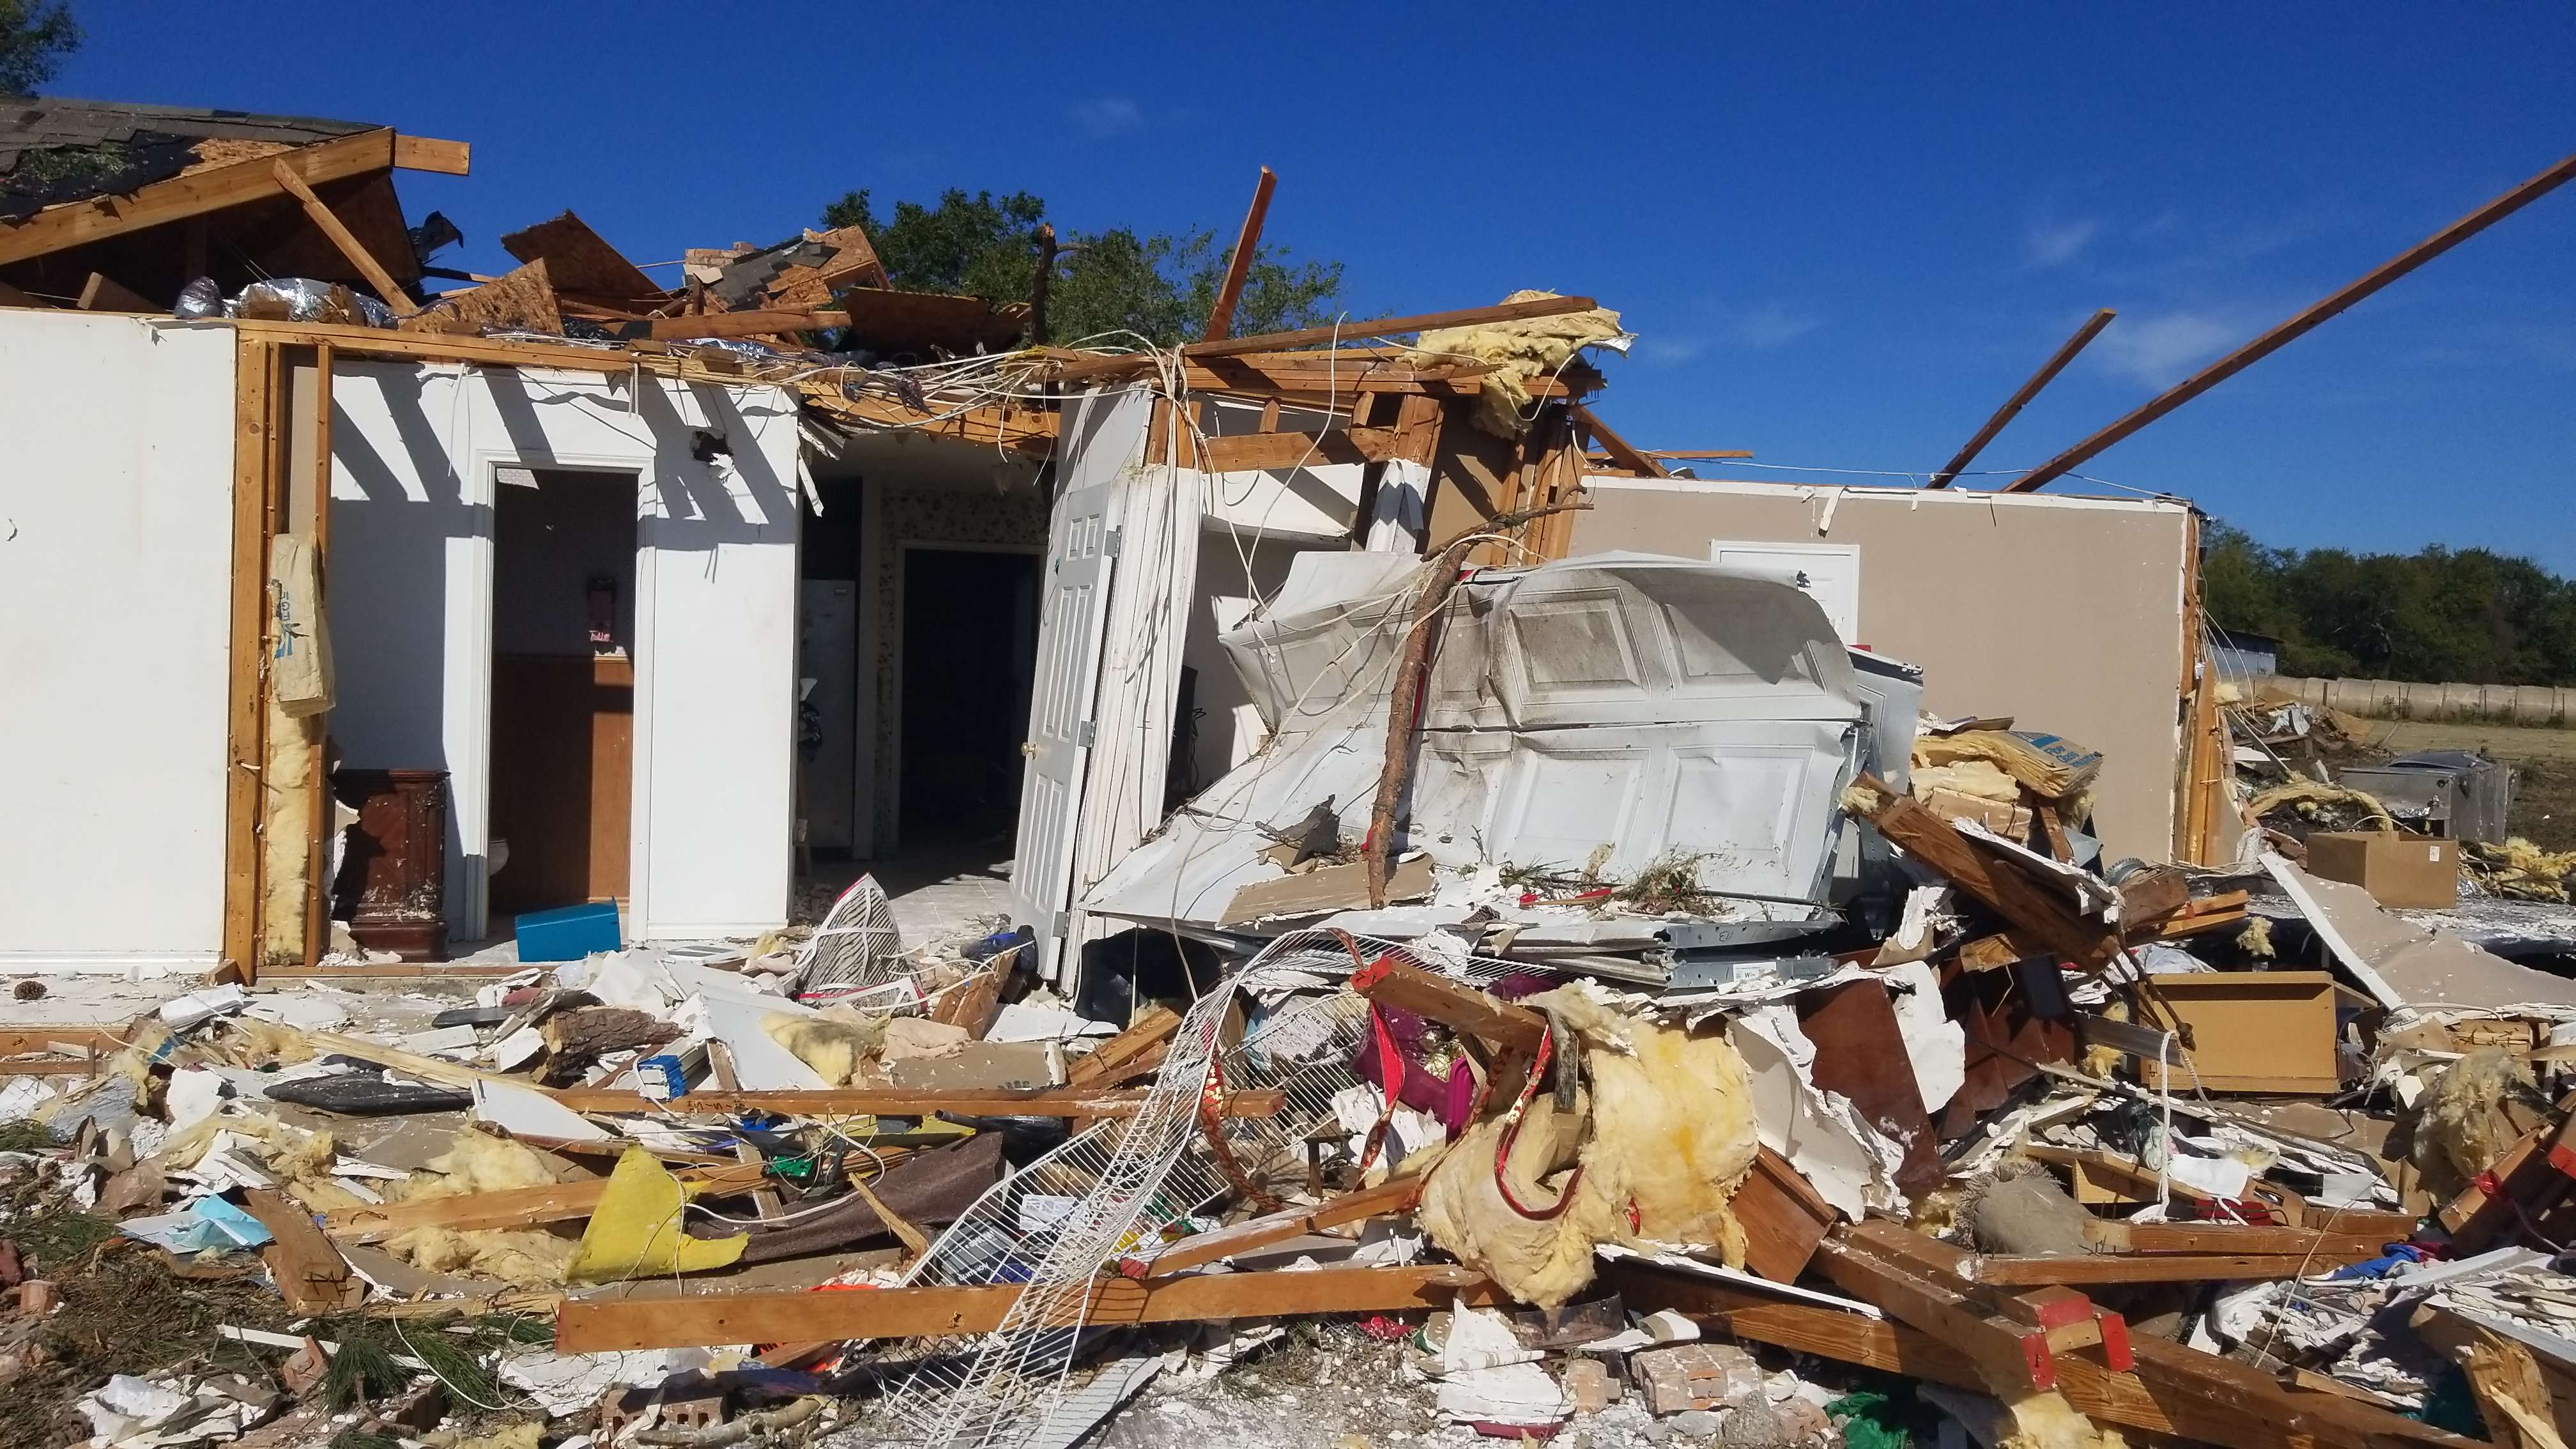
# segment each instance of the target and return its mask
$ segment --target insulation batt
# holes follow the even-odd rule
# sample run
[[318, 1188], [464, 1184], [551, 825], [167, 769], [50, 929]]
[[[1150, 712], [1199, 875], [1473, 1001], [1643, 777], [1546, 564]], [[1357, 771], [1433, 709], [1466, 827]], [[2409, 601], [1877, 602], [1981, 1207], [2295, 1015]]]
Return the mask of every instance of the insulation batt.
[[2500, 1047], [2479, 1047], [2450, 1064], [2433, 1082], [2421, 1102], [2414, 1129], [2410, 1156], [2438, 1194], [2448, 1196], [2494, 1165], [2526, 1130], [2504, 1111], [2507, 1102], [2519, 1102], [2539, 1116], [2550, 1106], [2537, 1090], [2528, 1064]]
[[[1616, 311], [1596, 310], [1471, 327], [1435, 330], [1421, 334], [1409, 360], [1415, 366], [1435, 366], [1464, 358], [1495, 364], [1495, 370], [1483, 375], [1474, 421], [1481, 430], [1508, 439], [1517, 439], [1529, 429], [1530, 379], [1559, 370], [1582, 346], [1615, 342], [1624, 336]], [[1522, 290], [1505, 297], [1505, 303], [1539, 300], [1560, 295], [1540, 290]]]
[[[548, 1232], [488, 1230], [462, 1232], [436, 1227], [423, 1227], [396, 1235], [385, 1242], [385, 1250], [428, 1272], [468, 1270], [527, 1286], [558, 1284], [573, 1254], [573, 1244]], [[459, 1132], [450, 1149], [406, 1182], [402, 1200], [422, 1200], [552, 1184], [556, 1180], [545, 1159], [523, 1144], [472, 1131]]]
[[1430, 1167], [1418, 1219], [1432, 1242], [1492, 1278], [1519, 1300], [1545, 1308], [1559, 1307], [1591, 1282], [1594, 1246], [1603, 1242], [1654, 1243], [1716, 1248], [1731, 1267], [1744, 1262], [1745, 1239], [1728, 1206], [1759, 1150], [1747, 1066], [1725, 1039], [1621, 1016], [1578, 985], [1528, 998], [1523, 1004], [1556, 1014], [1580, 1039], [1588, 1084], [1573, 1112], [1557, 1112], [1543, 1090], [1525, 1114], [1509, 1165], [1514, 1196], [1533, 1208], [1556, 1201], [1566, 1170], [1579, 1160], [1584, 1170], [1565, 1213], [1548, 1220], [1525, 1219], [1501, 1198], [1493, 1176], [1500, 1117], [1471, 1129]]
[[820, 1075], [828, 1085], [838, 1086], [850, 1081], [860, 1066], [877, 1056], [884, 1042], [885, 1024], [845, 1006], [834, 1006], [807, 1017], [776, 1012], [761, 1018], [763, 1033]]

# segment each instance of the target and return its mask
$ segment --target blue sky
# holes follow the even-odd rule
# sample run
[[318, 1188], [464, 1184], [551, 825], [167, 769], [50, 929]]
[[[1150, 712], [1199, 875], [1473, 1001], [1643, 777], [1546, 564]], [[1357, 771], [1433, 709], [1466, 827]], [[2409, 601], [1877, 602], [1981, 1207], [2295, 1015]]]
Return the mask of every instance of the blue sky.
[[[1641, 335], [1634, 357], [1613, 363], [1603, 414], [1643, 447], [1752, 447], [1764, 464], [1929, 472], [2096, 306], [2121, 317], [1988, 451], [1980, 466], [2033, 465], [2215, 356], [2576, 148], [2576, 8], [2563, 4], [1692, 6], [880, 6], [176, 4], [75, 0], [91, 38], [51, 87], [60, 93], [347, 117], [475, 143], [471, 178], [404, 175], [407, 207], [444, 210], [468, 232], [465, 266], [501, 268], [495, 236], [571, 206], [639, 262], [790, 233], [846, 188], [926, 200], [947, 186], [1038, 191], [1062, 227], [1233, 228], [1261, 163], [1281, 173], [1268, 238], [1346, 262], [1354, 316], [1476, 305], [1528, 285], [1597, 296]], [[2086, 466], [2088, 475], [2180, 495], [2274, 543], [2406, 551], [2428, 542], [2495, 547], [2576, 575], [2576, 185], [2569, 185]]]

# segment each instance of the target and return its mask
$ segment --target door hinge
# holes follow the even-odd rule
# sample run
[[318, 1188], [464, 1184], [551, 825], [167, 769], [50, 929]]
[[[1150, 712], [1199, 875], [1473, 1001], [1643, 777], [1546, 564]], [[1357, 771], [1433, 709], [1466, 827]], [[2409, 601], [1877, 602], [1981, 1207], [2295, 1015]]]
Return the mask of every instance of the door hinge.
[[1082, 721], [1076, 726], [1075, 741], [1079, 746], [1088, 747], [1092, 745], [1096, 736], [1096, 727], [1093, 721]]
[[1105, 557], [1117, 557], [1121, 551], [1123, 536], [1123, 528], [1111, 528], [1106, 531], [1103, 538], [1102, 553]]

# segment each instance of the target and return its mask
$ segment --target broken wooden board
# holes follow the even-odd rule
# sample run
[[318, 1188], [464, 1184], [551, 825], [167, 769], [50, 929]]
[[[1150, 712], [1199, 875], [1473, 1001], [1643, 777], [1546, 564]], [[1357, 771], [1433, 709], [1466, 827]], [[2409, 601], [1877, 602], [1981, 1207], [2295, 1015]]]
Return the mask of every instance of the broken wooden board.
[[[2168, 1341], [2142, 1337], [2133, 1341], [2134, 1368], [2125, 1374], [2093, 1361], [2088, 1350], [2057, 1359], [2057, 1389], [2078, 1412], [2105, 1423], [2238, 1449], [2306, 1449], [2387, 1449], [2403, 1443], [2478, 1449], [2479, 1443], [2359, 1403], [2285, 1390], [2257, 1371]], [[1986, 1393], [1974, 1361], [1949, 1342], [1900, 1323], [1872, 1320], [1850, 1312], [1783, 1302], [1754, 1290], [1657, 1266], [1649, 1260], [1629, 1256], [1604, 1264], [1602, 1277], [1632, 1311], [1674, 1310], [1738, 1339], [1760, 1342]]]
[[[2139, 1082], [2154, 1091], [2200, 1090], [2296, 1095], [2330, 1095], [2340, 1089], [2336, 977], [2324, 971], [2226, 971], [2152, 974], [2139, 987], [2150, 996], [2150, 1007], [2164, 1007], [2187, 1028], [2192, 1046], [2180, 1051], [2169, 1082], [2165, 1068], [2152, 1060], [2139, 1060]], [[2151, 1009], [2146, 1018], [2162, 1024], [2163, 1012]]]
[[1512, 1051], [1533, 1055], [1548, 1035], [1549, 1025], [1545, 1014], [1507, 1002], [1468, 985], [1416, 968], [1388, 954], [1354, 972], [1349, 983], [1352, 990], [1376, 1003], [1405, 1010]]
[[552, 219], [500, 237], [501, 246], [522, 263], [545, 262], [554, 284], [562, 290], [611, 298], [638, 299], [661, 296], [666, 292], [569, 209]]
[[1763, 1278], [1780, 1284], [1795, 1284], [1840, 1216], [1784, 1157], [1766, 1146], [1758, 1150], [1755, 1163], [1727, 1207], [1746, 1237], [1745, 1268]]
[[1846, 793], [1846, 810], [1867, 820], [1893, 844], [2005, 918], [2023, 938], [2085, 970], [2098, 971], [2119, 953], [2121, 942], [2115, 929], [2083, 917], [2059, 894], [1991, 856], [1949, 822], [1874, 777], [1863, 774]]
[[[1021, 1294], [1020, 1285], [998, 1285], [568, 1299], [558, 1311], [555, 1348], [562, 1353], [732, 1344], [955, 1336], [996, 1330]], [[1093, 1326], [1325, 1314], [1406, 1312], [1449, 1307], [1453, 1300], [1484, 1307], [1507, 1303], [1509, 1297], [1479, 1274], [1454, 1264], [1182, 1275], [1142, 1281], [1119, 1277], [1099, 1279], [1078, 1321]]]
[[[693, 1112], [727, 1113], [750, 1109], [795, 1114], [905, 1116], [1024, 1116], [1088, 1118], [1132, 1116], [1146, 1099], [1143, 1091], [932, 1091], [895, 1088], [844, 1088], [698, 1091], [667, 1100], [648, 1098], [632, 1090], [609, 1088], [561, 1088], [550, 1093], [559, 1103], [578, 1112], [630, 1113], [664, 1117], [685, 1116]], [[1226, 1094], [1220, 1109], [1227, 1117], [1272, 1118], [1285, 1109], [1284, 1093], [1278, 1089], [1253, 1089]]]
[[477, 336], [488, 331], [536, 332], [562, 336], [564, 324], [547, 263], [542, 257], [492, 281], [435, 297], [429, 306], [398, 323], [398, 331]]
[[1182, 1239], [1148, 1255], [1134, 1255], [1121, 1262], [1124, 1275], [1137, 1278], [1166, 1275], [1309, 1234], [1408, 1209], [1421, 1188], [1419, 1179], [1407, 1178], [1335, 1197], [1317, 1205], [1294, 1207]]
[[1124, 1030], [1100, 1043], [1093, 1051], [1072, 1061], [1066, 1069], [1066, 1086], [1078, 1089], [1112, 1086], [1137, 1074], [1150, 1062], [1158, 1061], [1182, 1022], [1182, 1017], [1165, 1006], [1153, 1005], [1145, 1007]]
[[[1368, 898], [1365, 864], [1361, 862], [1331, 865], [1237, 888], [1215, 922], [1220, 927], [1273, 918], [1319, 915], [1341, 910], [1367, 908]], [[1428, 854], [1417, 854], [1396, 864], [1389, 877], [1386, 897], [1390, 902], [1421, 899], [1430, 896], [1435, 884], [1432, 862]]]
[[273, 1241], [262, 1250], [262, 1258], [289, 1308], [300, 1314], [342, 1313], [358, 1308], [368, 1288], [302, 1205], [274, 1190], [250, 1189], [245, 1192], [245, 1207], [271, 1234]]
[[1895, 1178], [1899, 1186], [1911, 1194], [1936, 1186], [1943, 1174], [1938, 1142], [1886, 983], [1872, 976], [1835, 986], [1803, 992], [1793, 999], [1801, 1030], [1816, 1047], [1811, 1076], [1816, 1088], [1847, 1097], [1873, 1127], [1905, 1150]]

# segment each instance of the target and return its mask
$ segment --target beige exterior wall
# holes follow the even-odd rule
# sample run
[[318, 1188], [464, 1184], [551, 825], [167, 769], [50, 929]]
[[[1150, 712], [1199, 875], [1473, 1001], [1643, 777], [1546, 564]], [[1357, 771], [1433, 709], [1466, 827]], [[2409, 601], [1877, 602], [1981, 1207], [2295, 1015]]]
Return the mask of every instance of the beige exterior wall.
[[2010, 714], [2021, 728], [2057, 733], [2107, 755], [2097, 788], [2096, 817], [2110, 857], [2173, 858], [2175, 795], [2184, 738], [2180, 711], [2189, 507], [2170, 501], [1680, 480], [1587, 479], [1594, 507], [1575, 516], [1574, 554], [1619, 550], [1707, 558], [1713, 540], [1859, 547], [1859, 637], [1851, 642], [1925, 669], [1926, 708], [1937, 715]]

